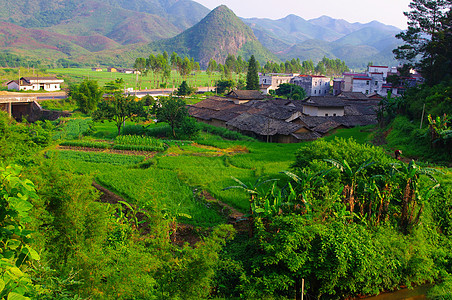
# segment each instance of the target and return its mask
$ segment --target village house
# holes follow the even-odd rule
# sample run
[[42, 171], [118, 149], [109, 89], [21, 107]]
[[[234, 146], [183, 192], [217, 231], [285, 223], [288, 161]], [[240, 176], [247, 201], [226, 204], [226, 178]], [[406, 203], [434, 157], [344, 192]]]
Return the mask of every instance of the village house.
[[97, 72], [101, 72], [104, 70], [102, 68], [98, 67], [92, 67], [91, 70]]
[[117, 68], [113, 67], [108, 67], [107, 70], [109, 72], [118, 72]]
[[65, 81], [54, 77], [22, 77], [18, 80], [14, 80], [7, 82], [8, 90], [27, 91], [37, 91], [41, 90], [50, 91], [57, 91], [61, 90], [61, 84]]
[[246, 103], [251, 100], [262, 100], [265, 98], [262, 92], [255, 90], [233, 90], [226, 95], [227, 98], [232, 101], [236, 104], [241, 104]]
[[306, 92], [307, 97], [318, 96], [324, 96], [329, 95], [330, 91], [330, 78], [322, 75], [300, 75], [293, 78], [290, 83], [297, 85], [303, 88]]
[[116, 68], [117, 70], [117, 72], [127, 74], [140, 74], [142, 73], [135, 69], [125, 68]]
[[259, 77], [259, 82], [260, 88], [264, 95], [268, 95], [270, 90], [276, 90], [279, 86], [280, 85], [286, 83], [290, 83], [290, 82], [293, 77], [299, 75], [297, 74], [286, 74], [274, 73], [271, 73], [267, 74], [260, 74]]
[[334, 78], [333, 81], [333, 96], [337, 96], [338, 95], [344, 90], [345, 82], [344, 78]]
[[314, 116], [344, 116], [344, 104], [341, 100], [336, 97], [328, 96], [330, 97], [311, 97], [305, 101], [302, 102], [303, 110], [303, 115]]

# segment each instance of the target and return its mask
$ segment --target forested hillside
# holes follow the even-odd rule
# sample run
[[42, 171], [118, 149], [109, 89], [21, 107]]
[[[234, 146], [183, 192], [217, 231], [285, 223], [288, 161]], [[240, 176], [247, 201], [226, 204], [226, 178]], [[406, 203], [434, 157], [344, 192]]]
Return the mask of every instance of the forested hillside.
[[168, 40], [158, 41], [149, 45], [150, 49], [159, 52], [167, 51], [169, 53], [174, 52], [192, 57], [203, 66], [206, 67], [211, 58], [223, 64], [229, 54], [236, 55], [240, 55], [248, 59], [253, 53], [258, 60], [265, 61], [277, 58], [264, 48], [254, 35], [251, 29], [244, 24], [230, 9], [223, 5], [218, 7], [196, 25], [177, 36]]

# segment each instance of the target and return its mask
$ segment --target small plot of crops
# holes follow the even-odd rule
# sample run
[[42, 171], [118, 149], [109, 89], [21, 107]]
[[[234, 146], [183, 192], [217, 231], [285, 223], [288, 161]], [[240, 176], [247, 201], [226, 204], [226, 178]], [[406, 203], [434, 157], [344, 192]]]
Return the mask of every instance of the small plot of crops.
[[107, 163], [113, 165], [131, 165], [140, 163], [145, 160], [145, 156], [131, 155], [126, 155], [106, 153], [73, 151], [61, 150], [56, 152], [48, 152], [48, 155], [56, 155], [58, 158], [66, 160], [75, 160], [87, 162], [98, 163]]
[[141, 136], [137, 136], [128, 135], [124, 136], [119, 136], [115, 138], [114, 142], [110, 142], [102, 141], [101, 142], [89, 140], [83, 140], [67, 141], [60, 143], [61, 146], [78, 147], [88, 148], [105, 149], [125, 150], [136, 151], [158, 152], [162, 152], [165, 150], [165, 146], [163, 142], [157, 139], [149, 137]]
[[115, 143], [113, 147], [114, 149], [123, 150], [146, 151], [156, 151], [161, 152], [165, 150], [164, 144], [161, 140], [154, 138], [145, 136], [127, 135], [117, 136], [115, 139]]
[[58, 132], [54, 135], [53, 139], [60, 139], [67, 140], [80, 139], [84, 135], [90, 131], [92, 122], [90, 119], [62, 119], [58, 125]]

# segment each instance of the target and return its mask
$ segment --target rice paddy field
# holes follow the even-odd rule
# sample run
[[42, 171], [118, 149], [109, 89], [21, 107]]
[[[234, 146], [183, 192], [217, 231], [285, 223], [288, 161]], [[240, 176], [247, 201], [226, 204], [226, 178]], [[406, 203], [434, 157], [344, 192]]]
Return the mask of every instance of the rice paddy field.
[[[236, 178], [250, 186], [260, 177], [277, 178], [281, 171], [288, 170], [295, 157], [295, 152], [307, 144], [279, 144], [259, 142], [252, 139], [244, 140], [227, 140], [211, 133], [202, 132], [193, 141], [157, 140], [148, 137], [132, 136], [116, 137], [116, 126], [111, 123], [93, 123], [88, 119], [72, 119], [65, 124], [61, 134], [62, 139], [60, 145], [85, 146], [72, 149], [64, 147], [52, 151], [51, 155], [59, 160], [63, 166], [73, 172], [92, 176], [94, 181], [122, 197], [130, 204], [141, 209], [162, 209], [177, 217], [180, 222], [202, 227], [209, 227], [226, 222], [225, 217], [212, 207], [199, 196], [199, 191], [206, 191], [216, 199], [225, 203], [244, 213], [248, 210], [248, 195], [239, 189], [222, 190], [237, 183], [232, 178]], [[96, 143], [101, 145], [119, 143], [126, 146], [141, 145], [164, 145], [164, 149], [157, 151], [142, 151], [119, 153], [111, 147], [100, 147], [92, 151], [87, 151], [93, 144], [92, 149], [96, 148]], [[368, 139], [361, 130], [354, 130], [346, 135], [357, 135], [362, 142]], [[364, 133], [371, 134], [367, 129]]]

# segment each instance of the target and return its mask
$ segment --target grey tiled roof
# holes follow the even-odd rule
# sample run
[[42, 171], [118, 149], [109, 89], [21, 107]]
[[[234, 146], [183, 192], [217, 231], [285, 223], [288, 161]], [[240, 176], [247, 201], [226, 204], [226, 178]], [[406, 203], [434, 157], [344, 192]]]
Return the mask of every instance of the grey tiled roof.
[[323, 97], [317, 96], [319, 97], [314, 97], [308, 98], [305, 102], [304, 100], [302, 104], [306, 106], [325, 107], [344, 107], [344, 102], [340, 99], [336, 97], [331, 96]]
[[259, 100], [264, 99], [264, 96], [260, 91], [256, 90], [235, 90], [226, 95], [228, 96], [227, 97], [233, 98], [241, 100]]
[[296, 124], [273, 119], [263, 115], [243, 113], [237, 117], [227, 122], [226, 125], [237, 129], [243, 131], [247, 131], [255, 133], [259, 135], [270, 135], [270, 136], [279, 134], [282, 135], [289, 135], [293, 133], [303, 126]]

